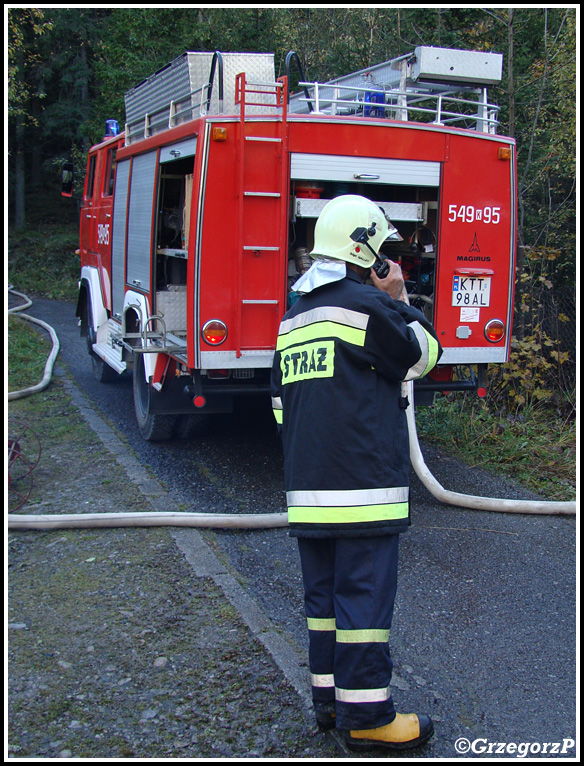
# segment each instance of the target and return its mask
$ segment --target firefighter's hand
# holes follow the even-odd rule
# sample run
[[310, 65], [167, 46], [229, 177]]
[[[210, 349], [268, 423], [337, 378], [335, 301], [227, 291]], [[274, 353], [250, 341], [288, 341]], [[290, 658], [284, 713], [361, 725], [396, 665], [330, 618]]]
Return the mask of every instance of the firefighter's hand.
[[371, 269], [371, 279], [374, 286], [390, 295], [395, 300], [400, 300], [409, 303], [401, 268], [399, 264], [388, 259], [386, 259], [390, 267], [389, 274], [383, 279], [379, 278], [373, 269]]

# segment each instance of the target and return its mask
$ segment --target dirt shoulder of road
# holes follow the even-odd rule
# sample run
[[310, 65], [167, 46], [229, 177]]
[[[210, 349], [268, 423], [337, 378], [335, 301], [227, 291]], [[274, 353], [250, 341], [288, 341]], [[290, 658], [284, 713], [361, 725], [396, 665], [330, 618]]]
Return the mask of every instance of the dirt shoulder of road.
[[[340, 757], [337, 742], [316, 728], [309, 706], [260, 639], [265, 624], [254, 633], [215, 578], [194, 568], [169, 527], [8, 531], [6, 538], [8, 587], [7, 617], [8, 699], [7, 758], [319, 758]], [[103, 446], [110, 427], [90, 409], [61, 368], [49, 388], [38, 395], [9, 403], [9, 425], [24, 421], [39, 438], [42, 453], [32, 473], [33, 485], [26, 504], [9, 515], [130, 512], [152, 512], [152, 496], [163, 502], [159, 486], [138, 466], [119, 434], [113, 452]]]

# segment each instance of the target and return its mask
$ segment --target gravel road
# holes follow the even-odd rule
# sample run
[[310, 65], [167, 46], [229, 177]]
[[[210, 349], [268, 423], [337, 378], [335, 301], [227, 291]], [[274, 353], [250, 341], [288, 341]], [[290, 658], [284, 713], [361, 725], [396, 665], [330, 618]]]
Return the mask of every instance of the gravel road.
[[[11, 530], [8, 536], [8, 758], [328, 758], [340, 753], [336, 741], [317, 730], [305, 697], [286, 678], [273, 656], [285, 653], [287, 644], [268, 649], [282, 637], [241, 602], [242, 589], [199, 537], [199, 531], [162, 528], [117, 528], [38, 531]], [[10, 419], [23, 418], [42, 439], [42, 454], [34, 473], [34, 486], [29, 502], [13, 514], [97, 513], [123, 511], [153, 512], [153, 500], [164, 501], [164, 489], [135, 462], [126, 458], [124, 467], [114, 462], [102, 439], [114, 450], [126, 449], [105, 423], [85, 408], [85, 415], [100, 432], [98, 436], [77, 408], [85, 402], [59, 371], [47, 394], [10, 404]], [[305, 658], [291, 645], [292, 672], [306, 673]]]

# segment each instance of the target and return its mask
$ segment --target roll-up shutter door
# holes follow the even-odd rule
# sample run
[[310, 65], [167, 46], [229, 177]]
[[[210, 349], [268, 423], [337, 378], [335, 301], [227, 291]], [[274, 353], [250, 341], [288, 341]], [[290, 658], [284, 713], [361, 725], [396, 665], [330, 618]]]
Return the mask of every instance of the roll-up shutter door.
[[292, 153], [291, 158], [291, 179], [316, 179], [324, 181], [336, 181], [438, 187], [440, 178], [440, 163], [436, 162], [331, 155]]
[[127, 284], [149, 293], [150, 287], [154, 201], [154, 187], [156, 179], [157, 159], [157, 150], [146, 154], [135, 156], [132, 164], [128, 218], [127, 253]]

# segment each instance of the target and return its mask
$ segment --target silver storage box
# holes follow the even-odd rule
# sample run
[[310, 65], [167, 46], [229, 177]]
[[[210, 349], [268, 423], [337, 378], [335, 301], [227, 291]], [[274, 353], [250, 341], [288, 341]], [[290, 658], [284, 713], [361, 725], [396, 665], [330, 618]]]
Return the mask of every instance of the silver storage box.
[[[188, 120], [199, 116], [201, 112], [201, 103], [206, 100], [209, 81], [214, 52], [186, 52], [130, 90], [125, 93], [126, 124], [131, 126], [131, 136], [136, 140], [143, 136], [145, 116], [149, 116], [151, 134], [169, 128], [170, 102], [174, 102], [174, 110], [179, 113], [177, 122]], [[223, 66], [223, 100], [222, 109], [219, 99], [220, 67], [217, 59], [215, 69], [211, 102], [207, 114], [237, 114], [239, 109], [235, 105], [235, 76], [245, 71], [248, 81], [273, 83], [275, 79], [274, 55], [270, 53], [220, 53]], [[275, 97], [272, 93], [265, 96], [255, 94], [251, 100], [262, 103], [275, 104]], [[265, 112], [263, 107], [248, 107], [246, 112], [250, 114]]]
[[420, 46], [415, 49], [415, 60], [412, 65], [412, 77], [413, 81], [426, 80], [444, 82], [466, 83], [480, 85], [496, 85], [500, 83], [502, 76], [502, 66], [503, 58], [502, 54], [448, 49], [425, 46]]

